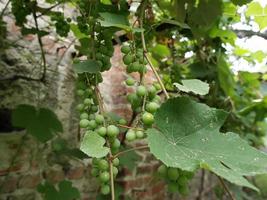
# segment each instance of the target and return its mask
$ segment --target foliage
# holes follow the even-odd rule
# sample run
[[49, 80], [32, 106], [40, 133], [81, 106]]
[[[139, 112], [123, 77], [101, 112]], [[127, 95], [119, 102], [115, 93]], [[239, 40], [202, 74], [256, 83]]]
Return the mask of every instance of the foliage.
[[[130, 168], [136, 160], [135, 155], [130, 149], [124, 150], [128, 143], [140, 139], [147, 140], [151, 151], [164, 165], [159, 168], [169, 186], [170, 191], [187, 195], [187, 171], [194, 171], [199, 168], [207, 169], [233, 183], [255, 189], [243, 176], [265, 173], [264, 168], [267, 164], [266, 155], [255, 149], [264, 145], [263, 140], [267, 131], [266, 119], [267, 115], [266, 78], [262, 70], [257, 72], [233, 72], [229, 55], [245, 59], [252, 65], [264, 63], [266, 54], [262, 51], [252, 52], [236, 45], [237, 30], [233, 30], [233, 25], [241, 21], [249, 27], [252, 21], [257, 24], [259, 31], [267, 28], [267, 8], [256, 1], [248, 0], [233, 0], [229, 1], [217, 0], [148, 0], [138, 1], [133, 4], [123, 0], [116, 1], [102, 0], [85, 1], [51, 0], [45, 1], [52, 7], [44, 7], [40, 2], [24, 0], [11, 0], [11, 10], [15, 17], [17, 26], [20, 26], [23, 34], [37, 34], [42, 52], [42, 43], [41, 38], [55, 28], [58, 38], [73, 35], [76, 39], [75, 49], [78, 55], [73, 62], [73, 68], [77, 75], [77, 94], [80, 98], [77, 110], [80, 116], [80, 125], [83, 135], [80, 151], [76, 149], [70, 149], [63, 143], [57, 140], [53, 142], [56, 154], [73, 155], [80, 158], [92, 157], [92, 175], [100, 180], [102, 196], [111, 193], [111, 199], [115, 199], [113, 179], [118, 173], [120, 161], [118, 157], [122, 156], [121, 164]], [[108, 71], [112, 66], [110, 60], [114, 51], [114, 44], [120, 40], [125, 41], [121, 48], [124, 63], [128, 78], [124, 85], [132, 88], [132, 92], [128, 92], [127, 99], [136, 118], [131, 125], [122, 117], [113, 118], [104, 108], [98, 85], [103, 81], [102, 72]], [[39, 140], [45, 142], [52, 139], [55, 133], [63, 131], [60, 123], [51, 110], [26, 105], [17, 107], [13, 115], [13, 122], [15, 126], [21, 127]], [[59, 190], [45, 182], [46, 187], [39, 191], [46, 196], [51, 194], [60, 195], [63, 186], [72, 187], [65, 183], [59, 184]], [[70, 5], [77, 9], [77, 13], [70, 17], [63, 11], [57, 11], [54, 7]], [[47, 16], [51, 23], [48, 31], [38, 26], [39, 16]], [[145, 80], [148, 68], [151, 68], [158, 80], [149, 86]], [[6, 37], [5, 24], [2, 20], [3, 10], [0, 19], [1, 39]], [[29, 28], [29, 18], [34, 19], [34, 27]], [[239, 7], [246, 4], [244, 13], [239, 13]], [[126, 152], [131, 152], [128, 158]]]

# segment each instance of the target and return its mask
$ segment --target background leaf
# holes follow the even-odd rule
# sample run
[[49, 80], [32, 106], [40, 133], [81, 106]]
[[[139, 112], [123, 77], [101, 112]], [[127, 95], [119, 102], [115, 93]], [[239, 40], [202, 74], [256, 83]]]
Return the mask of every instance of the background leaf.
[[248, 182], [243, 176], [249, 176], [259, 174], [266, 173], [267, 159], [267, 155], [250, 146], [235, 133], [220, 133], [219, 129], [227, 115], [224, 111], [211, 108], [204, 104], [201, 104], [184, 97], [169, 100], [163, 104], [156, 114], [155, 119], [155, 128], [147, 130], [150, 151], [167, 166], [181, 168], [182, 170], [193, 171], [199, 168], [207, 169], [235, 184], [248, 187], [257, 190], [255, 186]]
[[181, 81], [183, 85], [182, 85], [178, 83], [174, 83], [174, 84], [180, 91], [187, 92], [192, 92], [196, 94], [203, 95], [204, 95], [208, 94], [209, 90], [209, 84], [206, 83], [200, 80], [196, 79], [186, 79], [188, 80], [183, 80]]
[[91, 73], [95, 73], [99, 72], [101, 68], [98, 63], [94, 60], [87, 60], [85, 61], [80, 61], [77, 63], [75, 63], [73, 64], [74, 70], [76, 73], [85, 73], [83, 72]]

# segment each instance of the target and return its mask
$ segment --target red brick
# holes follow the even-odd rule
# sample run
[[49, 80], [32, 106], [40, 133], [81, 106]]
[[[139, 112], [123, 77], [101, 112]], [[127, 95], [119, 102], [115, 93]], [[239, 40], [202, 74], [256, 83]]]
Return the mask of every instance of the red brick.
[[41, 178], [39, 174], [35, 174], [37, 175], [26, 175], [21, 178], [19, 182], [19, 187], [22, 188], [34, 188], [41, 182]]
[[64, 172], [60, 170], [50, 170], [48, 171], [47, 171], [44, 173], [44, 177], [51, 182], [54, 183], [62, 181], [65, 177]]
[[0, 188], [1, 193], [9, 193], [15, 191], [17, 189], [18, 179], [15, 177], [10, 177], [8, 178], [4, 178], [2, 182], [1, 181], [0, 186], [3, 188]]
[[66, 178], [73, 179], [79, 179], [83, 177], [84, 173], [84, 167], [80, 166], [80, 167], [73, 168], [68, 170], [66, 176], [68, 177]]

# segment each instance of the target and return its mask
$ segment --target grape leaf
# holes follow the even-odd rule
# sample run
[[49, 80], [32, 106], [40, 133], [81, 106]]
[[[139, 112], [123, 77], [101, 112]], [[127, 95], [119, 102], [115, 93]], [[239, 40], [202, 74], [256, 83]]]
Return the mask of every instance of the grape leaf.
[[53, 137], [55, 133], [64, 131], [63, 130], [62, 125], [55, 114], [55, 113], [50, 110], [46, 108], [35, 108], [34, 106], [28, 105], [20, 105], [16, 107], [16, 108], [12, 113], [12, 122], [13, 126], [23, 128], [25, 128], [28, 134], [30, 134], [40, 141], [45, 142], [49, 140]]
[[99, 72], [101, 68], [98, 63], [94, 60], [87, 60], [85, 61], [80, 61], [77, 63], [75, 63], [73, 64], [74, 70], [76, 73], [85, 73], [83, 72], [91, 73], [95, 73]]
[[121, 163], [123, 167], [124, 166], [130, 170], [131, 171], [133, 171], [136, 166], [136, 162], [141, 159], [140, 158], [140, 157], [135, 151], [131, 151], [126, 154], [122, 154], [120, 157], [120, 165]]
[[183, 85], [182, 85], [178, 83], [174, 83], [175, 86], [181, 91], [188, 93], [188, 92], [192, 92], [196, 94], [203, 95], [204, 95], [208, 94], [209, 90], [209, 84], [206, 83], [201, 81], [202, 80], [194, 79], [186, 79], [188, 80], [183, 80], [181, 81]]
[[189, 171], [194, 171], [199, 168], [207, 169], [235, 184], [248, 187], [257, 190], [257, 188], [246, 180], [243, 176], [248, 176], [266, 173], [267, 161], [267, 154], [261, 152], [250, 146], [235, 133], [220, 133], [219, 130], [228, 114], [222, 110], [211, 108], [204, 104], [198, 103], [186, 97], [179, 97], [169, 100], [163, 104], [156, 114], [155, 119], [155, 128], [148, 129], [148, 144], [152, 153], [165, 164], [170, 167], [177, 167]]
[[100, 158], [101, 158], [107, 155], [109, 151], [109, 148], [103, 146], [105, 143], [105, 139], [97, 134], [98, 133], [91, 132], [93, 133], [86, 133], [81, 143], [80, 149], [86, 154], [91, 157]]
[[254, 16], [254, 20], [259, 26], [261, 30], [267, 27], [267, 6], [263, 7], [261, 5], [259, 2], [253, 2], [248, 5], [248, 8], [246, 12], [246, 16], [249, 17]]
[[106, 27], [115, 27], [127, 30], [128, 31], [132, 28], [129, 25], [129, 23], [127, 17], [124, 15], [120, 15], [112, 13], [106, 12], [102, 12], [104, 13], [99, 13], [101, 19], [99, 19], [100, 25]]

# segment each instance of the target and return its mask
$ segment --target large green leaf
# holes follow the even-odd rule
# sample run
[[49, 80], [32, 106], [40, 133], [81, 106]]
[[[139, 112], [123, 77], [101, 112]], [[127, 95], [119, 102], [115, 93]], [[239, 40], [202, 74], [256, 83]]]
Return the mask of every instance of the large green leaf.
[[80, 146], [81, 151], [82, 151], [86, 154], [91, 157], [100, 158], [101, 158], [107, 155], [110, 149], [102, 145], [106, 144], [105, 143], [105, 139], [96, 133], [94, 132], [90, 132], [92, 133], [86, 133], [81, 143], [81, 148]]
[[85, 73], [83, 72], [92, 73], [96, 73], [100, 71], [101, 69], [100, 65], [94, 60], [86, 60], [84, 61], [80, 61], [77, 63], [75, 63], [73, 64], [74, 70], [76, 73]]
[[199, 168], [207, 169], [235, 184], [248, 187], [256, 190], [257, 188], [247, 181], [243, 176], [247, 176], [266, 173], [267, 163], [267, 155], [250, 146], [235, 133], [220, 133], [219, 130], [227, 115], [224, 111], [211, 108], [204, 104], [200, 104], [185, 97], [178, 97], [180, 98], [171, 99], [162, 105], [156, 114], [155, 119], [155, 127], [147, 131], [150, 150], [155, 156], [168, 166], [181, 168], [182, 170], [193, 171]]
[[251, 2], [253, 0], [231, 0], [235, 5], [239, 5], [240, 6]]
[[128, 32], [131, 29], [129, 25], [129, 23], [127, 17], [124, 15], [120, 15], [112, 13], [106, 12], [102, 12], [104, 13], [99, 13], [99, 14], [101, 18], [99, 21], [101, 24], [101, 26], [108, 27], [115, 27], [127, 30]]
[[17, 127], [25, 128], [28, 134], [30, 134], [42, 142], [45, 142], [49, 140], [53, 137], [55, 133], [64, 131], [63, 130], [62, 125], [55, 114], [55, 113], [50, 110], [46, 108], [35, 108], [34, 106], [28, 105], [18, 105], [12, 114], [12, 124]]
[[183, 85], [182, 85], [178, 83], [174, 83], [174, 84], [180, 91], [187, 92], [192, 92], [196, 94], [203, 95], [204, 95], [208, 94], [209, 90], [209, 84], [206, 83], [200, 80], [196, 79], [186, 79], [188, 80], [183, 80], [181, 81]]
[[254, 21], [259, 24], [260, 29], [263, 29], [267, 27], [267, 6], [263, 7], [261, 5], [259, 2], [253, 2], [249, 4], [248, 7], [246, 14], [247, 17], [251, 17], [252, 16], [254, 17]]

